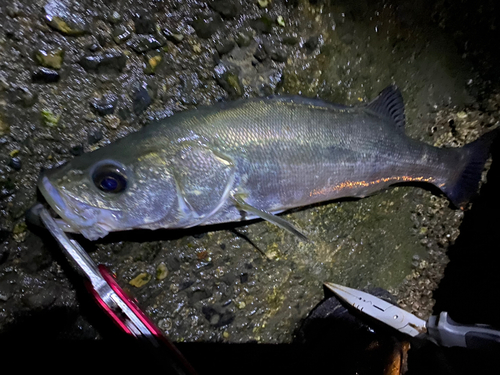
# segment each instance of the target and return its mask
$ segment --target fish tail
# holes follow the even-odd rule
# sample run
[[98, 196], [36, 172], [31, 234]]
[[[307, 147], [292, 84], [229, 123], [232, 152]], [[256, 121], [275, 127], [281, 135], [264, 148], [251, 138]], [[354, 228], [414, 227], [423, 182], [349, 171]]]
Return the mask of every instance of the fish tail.
[[466, 155], [461, 163], [452, 167], [458, 169], [454, 183], [445, 185], [442, 190], [456, 207], [463, 209], [466, 205], [477, 192], [482, 173], [490, 152], [490, 148], [493, 142], [500, 132], [500, 127], [485, 134], [477, 140], [464, 146], [460, 151]]

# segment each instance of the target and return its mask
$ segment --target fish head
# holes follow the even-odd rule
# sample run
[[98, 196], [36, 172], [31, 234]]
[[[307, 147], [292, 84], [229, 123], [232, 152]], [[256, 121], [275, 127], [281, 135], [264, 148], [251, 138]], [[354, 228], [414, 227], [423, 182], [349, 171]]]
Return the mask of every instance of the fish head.
[[[175, 222], [177, 198], [175, 182], [170, 172], [168, 163], [156, 153], [145, 151], [138, 156], [132, 152], [105, 152], [108, 146], [91, 153], [82, 155], [57, 168], [42, 171], [38, 183], [38, 187], [47, 202], [61, 218], [64, 231], [80, 233], [90, 240], [102, 238], [112, 231], [120, 231], [138, 228], [154, 229], [169, 226], [168, 221]], [[107, 157], [111, 154], [113, 158]]]

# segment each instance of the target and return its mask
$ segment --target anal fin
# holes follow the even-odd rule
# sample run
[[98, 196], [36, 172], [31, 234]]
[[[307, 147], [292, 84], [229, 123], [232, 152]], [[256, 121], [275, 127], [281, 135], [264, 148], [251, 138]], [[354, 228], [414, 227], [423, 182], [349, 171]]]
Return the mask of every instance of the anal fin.
[[280, 217], [268, 212], [261, 210], [250, 205], [245, 202], [241, 194], [233, 194], [232, 198], [236, 206], [242, 210], [253, 214], [265, 220], [270, 222], [300, 238], [301, 240], [306, 242], [310, 242], [308, 238], [302, 233], [298, 230], [290, 223], [286, 220]]

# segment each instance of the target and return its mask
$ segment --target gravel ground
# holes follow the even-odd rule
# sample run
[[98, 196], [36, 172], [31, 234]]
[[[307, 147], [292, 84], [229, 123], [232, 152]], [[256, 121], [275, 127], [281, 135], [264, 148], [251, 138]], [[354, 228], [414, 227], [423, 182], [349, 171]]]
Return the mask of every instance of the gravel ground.
[[[14, 330], [34, 316], [65, 316], [45, 334], [58, 338], [102, 338], [102, 333], [85, 312], [77, 279], [45, 233], [27, 226], [23, 214], [36, 200], [36, 180], [40, 171], [107, 144], [146, 125], [151, 120], [165, 118], [186, 109], [223, 100], [278, 94], [299, 94], [345, 104], [357, 104], [369, 100], [390, 83], [398, 84], [406, 101], [407, 135], [437, 146], [460, 147], [488, 131], [500, 121], [500, 98], [489, 75], [493, 65], [481, 43], [473, 51], [469, 43], [477, 34], [465, 35], [461, 21], [482, 22], [478, 34], [492, 25], [488, 11], [462, 14], [463, 6], [448, 7], [446, 2], [337, 2], [285, 0], [234, 1], [179, 1], [31, 0], [0, 4], [0, 309], [0, 333]], [[184, 231], [135, 232], [111, 235], [96, 244], [81, 240], [93, 259], [109, 266], [155, 322], [175, 341], [287, 343], [293, 341], [293, 334], [310, 310], [323, 298], [322, 282], [330, 281], [358, 288], [377, 286], [391, 291], [402, 306], [426, 319], [434, 306], [433, 293], [441, 280], [448, 261], [446, 251], [457, 238], [464, 213], [451, 207], [447, 199], [438, 192], [412, 186], [399, 186], [362, 200], [345, 200], [310, 207], [286, 214], [285, 218], [302, 228], [314, 243], [304, 243], [266, 222], [191, 229]]]

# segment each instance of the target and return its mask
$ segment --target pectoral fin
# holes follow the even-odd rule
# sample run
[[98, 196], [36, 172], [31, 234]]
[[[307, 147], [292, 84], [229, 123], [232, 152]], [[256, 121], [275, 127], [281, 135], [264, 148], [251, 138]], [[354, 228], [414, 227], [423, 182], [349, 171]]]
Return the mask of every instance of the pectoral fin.
[[246, 203], [243, 198], [241, 194], [233, 194], [232, 198], [235, 204], [238, 208], [242, 210], [253, 214], [265, 220], [270, 222], [287, 231], [299, 237], [303, 241], [309, 242], [308, 238], [298, 230], [290, 223], [284, 219], [271, 213], [258, 209]]

